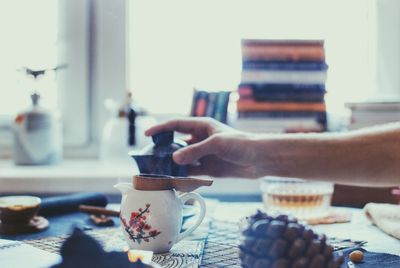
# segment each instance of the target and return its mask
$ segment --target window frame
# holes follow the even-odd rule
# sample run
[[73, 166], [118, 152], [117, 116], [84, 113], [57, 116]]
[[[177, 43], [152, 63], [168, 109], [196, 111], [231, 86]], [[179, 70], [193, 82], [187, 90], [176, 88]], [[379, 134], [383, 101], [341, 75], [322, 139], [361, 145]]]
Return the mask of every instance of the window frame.
[[[58, 108], [62, 118], [63, 124], [63, 128], [67, 131], [64, 136], [64, 140], [67, 151], [71, 148], [81, 148], [88, 147], [91, 142], [89, 133], [91, 128], [89, 125], [91, 113], [86, 104], [90, 100], [89, 96], [91, 91], [90, 84], [90, 65], [92, 61], [91, 55], [88, 52], [93, 44], [90, 33], [91, 22], [91, 15], [90, 11], [92, 4], [91, 0], [85, 1], [73, 0], [71, 1], [59, 1], [58, 6], [58, 29], [57, 48], [58, 64], [66, 64], [67, 68], [60, 70], [57, 74], [57, 81], [59, 105]], [[0, 156], [8, 158], [12, 153], [12, 126], [13, 116], [9, 115], [0, 120]], [[76, 116], [67, 112], [71, 107], [73, 102], [75, 111], [83, 116]]]
[[[67, 68], [61, 70], [57, 75], [57, 85], [59, 89], [59, 110], [62, 116], [64, 132], [64, 157], [69, 158], [83, 157], [88, 158], [94, 158], [98, 156], [99, 143], [102, 127], [107, 119], [108, 113], [102, 105], [104, 99], [109, 98], [121, 99], [127, 87], [126, 78], [127, 67], [126, 62], [127, 55], [126, 32], [126, 7], [129, 1], [123, 0], [110, 1], [100, 0], [60, 0], [58, 8], [59, 17], [58, 42], [58, 64], [66, 64]], [[10, 158], [12, 154], [12, 116], [0, 117], [0, 158]], [[72, 106], [74, 113], [70, 113]]]

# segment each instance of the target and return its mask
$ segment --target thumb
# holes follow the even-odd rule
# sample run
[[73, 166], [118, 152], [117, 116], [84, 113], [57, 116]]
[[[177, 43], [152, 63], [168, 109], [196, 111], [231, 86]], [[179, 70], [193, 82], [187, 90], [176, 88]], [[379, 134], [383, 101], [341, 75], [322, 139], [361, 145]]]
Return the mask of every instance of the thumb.
[[189, 164], [194, 162], [207, 155], [209, 155], [215, 153], [215, 146], [212, 146], [212, 142], [210, 138], [207, 138], [207, 139], [180, 149], [173, 154], [173, 158], [176, 163], [179, 164]]

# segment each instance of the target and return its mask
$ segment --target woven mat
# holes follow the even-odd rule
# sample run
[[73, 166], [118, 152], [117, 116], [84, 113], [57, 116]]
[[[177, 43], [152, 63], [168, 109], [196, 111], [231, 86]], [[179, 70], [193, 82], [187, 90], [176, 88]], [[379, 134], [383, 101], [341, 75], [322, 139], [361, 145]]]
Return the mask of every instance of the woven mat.
[[[199, 267], [204, 246], [204, 240], [183, 240], [174, 246], [169, 253], [161, 254], [155, 254], [153, 257], [153, 261], [159, 264], [163, 267], [173, 268], [174, 267], [185, 267], [190, 268]], [[93, 237], [102, 244], [105, 250], [110, 251], [121, 251], [128, 247], [123, 238], [120, 228], [107, 228], [105, 229], [101, 229], [86, 231], [85, 232]], [[69, 235], [63, 235], [61, 236], [51, 237], [34, 240], [25, 240], [24, 242], [43, 250], [59, 254], [58, 253], [62, 244]]]
[[[238, 245], [241, 234], [240, 235], [238, 224], [234, 222], [216, 220], [209, 222], [209, 227], [186, 240], [181, 241], [173, 247], [169, 253], [163, 254], [157, 254], [153, 256], [153, 261], [159, 264], [163, 267], [173, 268], [174, 267], [185, 267], [189, 268], [196, 267], [241, 267], [238, 255]], [[123, 239], [122, 234], [119, 228], [109, 228], [90, 231], [85, 232], [92, 236], [100, 242], [107, 251], [116, 250], [120, 251], [127, 246]], [[25, 242], [47, 251], [58, 253], [62, 242], [69, 236], [65, 235], [64, 236], [50, 237], [37, 240], [26, 240]], [[348, 239], [332, 238], [328, 240], [335, 250], [357, 246], [362, 246], [366, 241], [353, 241]], [[203, 232], [209, 233], [204, 237]]]
[[238, 224], [233, 222], [219, 221], [211, 221], [210, 227], [203, 254], [202, 262], [200, 267], [241, 267], [239, 258], [238, 257], [238, 246], [240, 235]]
[[[198, 267], [240, 267], [240, 261], [237, 254], [237, 245], [239, 237], [239, 232], [237, 224], [232, 222], [216, 221], [210, 221], [208, 230], [202, 230], [208, 233], [207, 237], [200, 234], [195, 235], [190, 237], [191, 240], [184, 240], [175, 245], [168, 254], [154, 254], [153, 261], [159, 264], [163, 267], [173, 268], [174, 267], [183, 267], [187, 268]], [[93, 237], [102, 244], [105, 250], [110, 251], [115, 250], [120, 251], [127, 247], [119, 228], [106, 228], [104, 229], [90, 230], [85, 232]], [[24, 242], [43, 250], [59, 254], [61, 245], [69, 235], [63, 235], [61, 236], [50, 237], [34, 240], [25, 240]]]

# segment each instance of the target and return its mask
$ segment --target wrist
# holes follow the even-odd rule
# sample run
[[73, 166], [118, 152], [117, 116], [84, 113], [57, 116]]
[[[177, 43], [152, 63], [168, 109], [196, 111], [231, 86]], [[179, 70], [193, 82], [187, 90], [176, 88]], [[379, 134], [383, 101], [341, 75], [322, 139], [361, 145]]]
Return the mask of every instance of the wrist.
[[252, 156], [249, 160], [252, 166], [252, 177], [259, 178], [265, 176], [278, 176], [283, 174], [284, 169], [283, 164], [282, 157], [280, 153], [282, 149], [282, 143], [280, 135], [272, 134], [252, 134], [247, 136], [247, 148], [252, 152], [251, 156]]

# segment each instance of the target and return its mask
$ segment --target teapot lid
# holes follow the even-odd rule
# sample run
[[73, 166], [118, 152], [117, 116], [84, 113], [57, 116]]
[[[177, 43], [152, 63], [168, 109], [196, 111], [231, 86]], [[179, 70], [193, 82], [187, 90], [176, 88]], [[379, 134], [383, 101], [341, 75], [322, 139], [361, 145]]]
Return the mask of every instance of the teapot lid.
[[140, 154], [134, 153], [130, 153], [130, 155], [136, 162], [139, 169], [140, 173], [151, 174], [165, 175], [176, 176], [186, 176], [187, 172], [187, 167], [184, 165], [179, 165], [174, 162], [172, 158], [173, 153], [177, 150], [187, 145], [184, 141], [178, 139], [174, 139], [174, 132], [172, 131], [158, 133], [152, 136], [153, 143], [145, 147]]
[[171, 155], [177, 150], [187, 145], [187, 143], [183, 141], [178, 139], [174, 139], [174, 132], [172, 131], [169, 131], [165, 132], [161, 132], [156, 134], [152, 136], [152, 139], [154, 144], [148, 145], [150, 146], [145, 147], [141, 154], [142, 155], [151, 155], [159, 157], [162, 157], [167, 155]]

